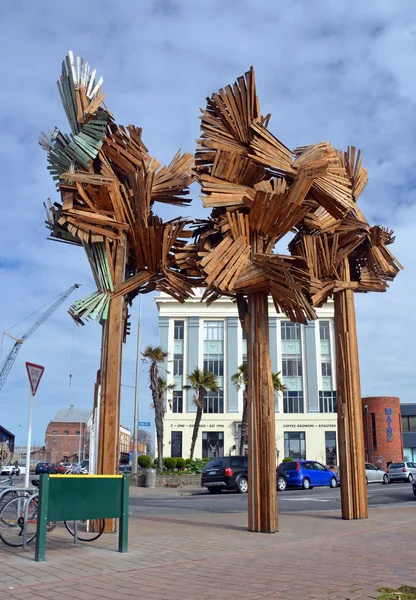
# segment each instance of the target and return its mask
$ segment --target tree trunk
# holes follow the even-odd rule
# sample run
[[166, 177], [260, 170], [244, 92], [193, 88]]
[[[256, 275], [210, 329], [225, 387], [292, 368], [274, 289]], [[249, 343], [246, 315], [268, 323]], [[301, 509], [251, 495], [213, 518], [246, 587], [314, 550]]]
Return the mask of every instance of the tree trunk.
[[240, 443], [239, 454], [243, 456], [244, 448], [247, 444], [248, 440], [248, 430], [247, 419], [248, 415], [247, 406], [247, 389], [245, 386], [243, 393], [243, 410], [241, 426], [241, 432]]
[[[350, 290], [343, 290], [334, 294], [335, 312], [336, 352], [338, 415], [338, 437], [341, 491], [341, 500], [342, 518], [347, 520], [368, 518], [368, 505], [365, 474], [365, 462], [364, 439], [362, 405], [360, 383], [359, 363], [354, 300], [354, 292]], [[348, 260], [346, 258], [341, 273], [341, 279], [348, 281], [350, 276]]]
[[[120, 399], [122, 354], [122, 347], [124, 330], [123, 315], [123, 310], [125, 302], [123, 296], [110, 299], [109, 314], [104, 326], [101, 360], [101, 393], [97, 466], [97, 474], [112, 475], [118, 474], [119, 448]], [[125, 243], [121, 243], [117, 248], [116, 255], [115, 276], [114, 281], [115, 285], [123, 281], [125, 268]], [[106, 519], [105, 532], [115, 531], [115, 519]]]
[[268, 313], [268, 297], [267, 293], [248, 294], [248, 321], [247, 338], [248, 360], [248, 446], [249, 452], [248, 529], [254, 532], [275, 533], [278, 529], [276, 488], [275, 419], [275, 406], [270, 353]]
[[190, 454], [190, 458], [193, 460], [195, 447], [198, 436], [200, 424], [202, 418], [204, 403], [204, 390], [200, 390], [199, 395], [196, 415], [194, 425], [191, 444]]
[[163, 470], [163, 442], [164, 426], [163, 411], [162, 413], [159, 406], [155, 412], [155, 423], [157, 442], [158, 469]]

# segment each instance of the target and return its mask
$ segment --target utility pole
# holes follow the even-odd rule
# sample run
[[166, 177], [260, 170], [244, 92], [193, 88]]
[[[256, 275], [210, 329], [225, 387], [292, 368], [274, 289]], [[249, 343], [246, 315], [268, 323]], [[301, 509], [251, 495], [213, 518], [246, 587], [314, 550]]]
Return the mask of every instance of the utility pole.
[[138, 446], [138, 430], [139, 408], [139, 394], [140, 372], [140, 348], [141, 326], [142, 298], [140, 293], [139, 300], [139, 315], [138, 322], [137, 345], [136, 367], [135, 390], [134, 422], [133, 431], [133, 443], [132, 466], [132, 474], [137, 474]]

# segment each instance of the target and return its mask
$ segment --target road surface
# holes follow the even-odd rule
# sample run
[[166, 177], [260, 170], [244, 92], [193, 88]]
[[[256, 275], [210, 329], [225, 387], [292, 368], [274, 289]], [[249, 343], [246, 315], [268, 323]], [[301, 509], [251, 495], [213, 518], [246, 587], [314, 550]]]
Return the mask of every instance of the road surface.
[[[239, 494], [232, 492], [224, 492], [218, 495], [211, 495], [207, 492], [196, 496], [178, 495], [171, 495], [167, 496], [157, 495], [145, 497], [130, 497], [129, 508], [131, 516], [141, 516], [180, 514], [191, 514], [208, 512], [221, 514], [247, 512], [247, 494]], [[280, 513], [302, 511], [317, 511], [340, 510], [340, 488], [333, 489], [329, 488], [315, 488], [311, 490], [288, 490], [278, 494], [278, 508]], [[416, 508], [416, 498], [413, 493], [411, 485], [407, 483], [386, 485], [378, 484], [372, 484], [367, 487], [370, 509], [379, 508], [411, 506], [412, 505]]]

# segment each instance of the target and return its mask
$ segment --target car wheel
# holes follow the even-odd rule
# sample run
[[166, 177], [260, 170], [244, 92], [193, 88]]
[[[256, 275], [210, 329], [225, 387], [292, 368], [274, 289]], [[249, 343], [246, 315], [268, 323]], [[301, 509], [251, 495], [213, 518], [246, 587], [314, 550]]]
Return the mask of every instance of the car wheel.
[[413, 476], [410, 472], [408, 479], [408, 480], [411, 484], [413, 481]]
[[283, 477], [281, 476], [277, 478], [277, 490], [280, 491], [285, 491], [287, 486], [286, 479]]
[[385, 485], [389, 483], [389, 479], [387, 475], [385, 475], [384, 474], [382, 483]]
[[248, 491], [248, 481], [245, 477], [241, 477], [238, 481], [237, 486], [237, 491], [240, 493], [247, 493]]
[[303, 489], [310, 489], [310, 480], [308, 478], [304, 478], [302, 484]]
[[330, 483], [330, 487], [332, 488], [336, 488], [337, 486], [337, 481], [335, 477], [331, 477]]
[[221, 488], [219, 487], [209, 487], [208, 489], [209, 493], [213, 494], [217, 494], [221, 493]]
[[413, 492], [416, 497], [416, 489], [414, 486], [413, 488]]

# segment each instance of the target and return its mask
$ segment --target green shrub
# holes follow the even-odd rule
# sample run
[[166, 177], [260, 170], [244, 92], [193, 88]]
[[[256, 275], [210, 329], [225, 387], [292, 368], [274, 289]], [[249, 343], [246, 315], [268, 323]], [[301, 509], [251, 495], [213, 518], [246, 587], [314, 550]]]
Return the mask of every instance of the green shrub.
[[143, 454], [138, 457], [138, 464], [141, 468], [145, 469], [149, 468], [152, 464], [152, 460], [151, 457], [145, 454]]
[[176, 467], [178, 470], [182, 470], [185, 468], [186, 462], [183, 458], [180, 457], [176, 459]]
[[293, 460], [293, 459], [289, 457], [285, 457], [282, 462], [292, 462]]
[[187, 465], [191, 465], [193, 463], [193, 459], [189, 458], [185, 459], [186, 466]]
[[157, 468], [158, 462], [158, 457], [155, 457], [153, 461], [154, 466], [156, 466]]
[[198, 474], [202, 473], [202, 471], [206, 463], [203, 459], [195, 459], [191, 462], [187, 464], [187, 472], [190, 474]]
[[165, 457], [164, 460], [164, 466], [165, 466], [167, 470], [173, 470], [176, 468], [177, 460], [176, 458], [172, 457]]
[[208, 463], [211, 459], [212, 458], [207, 457], [202, 459], [204, 462], [204, 463]]

